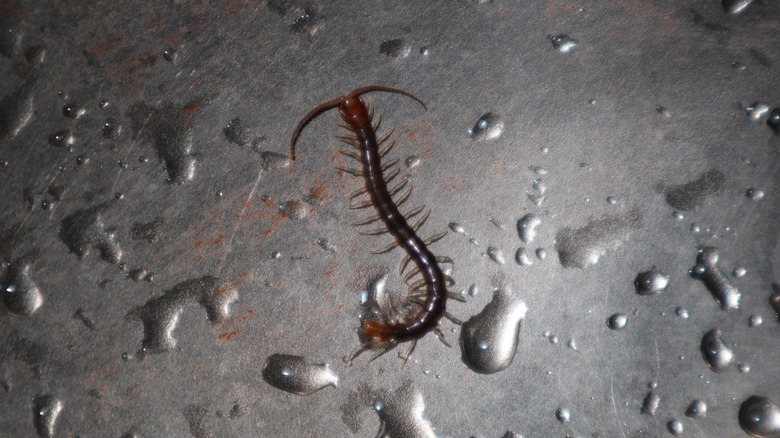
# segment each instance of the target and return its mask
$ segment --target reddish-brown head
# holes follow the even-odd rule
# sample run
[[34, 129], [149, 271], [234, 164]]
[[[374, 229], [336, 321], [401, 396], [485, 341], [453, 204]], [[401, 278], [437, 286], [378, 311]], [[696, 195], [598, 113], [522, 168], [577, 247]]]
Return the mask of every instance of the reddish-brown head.
[[362, 333], [364, 342], [373, 345], [379, 345], [393, 342], [393, 333], [392, 326], [384, 322], [372, 320], [364, 320], [362, 324]]
[[343, 119], [350, 127], [354, 131], [358, 130], [371, 125], [371, 121], [365, 105], [359, 97], [348, 95], [343, 98], [343, 100], [339, 106], [339, 111]]

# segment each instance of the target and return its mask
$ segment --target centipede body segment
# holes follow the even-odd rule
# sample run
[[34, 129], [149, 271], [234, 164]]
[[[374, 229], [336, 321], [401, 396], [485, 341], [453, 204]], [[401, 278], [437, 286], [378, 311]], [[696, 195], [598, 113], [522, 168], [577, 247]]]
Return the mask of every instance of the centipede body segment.
[[[381, 85], [368, 85], [354, 90], [348, 94], [324, 103], [316, 107], [303, 117], [294, 129], [290, 144], [290, 159], [295, 160], [295, 145], [301, 131], [310, 121], [321, 113], [333, 108], [337, 108], [350, 135], [337, 137], [355, 149], [341, 152], [361, 163], [361, 169], [339, 168], [344, 172], [364, 178], [364, 187], [350, 194], [350, 208], [357, 210], [373, 207], [376, 214], [354, 225], [368, 225], [382, 221], [384, 226], [361, 232], [366, 235], [392, 234], [394, 242], [374, 253], [388, 252], [397, 247], [402, 247], [406, 255], [401, 264], [401, 274], [411, 262], [414, 266], [405, 278], [410, 288], [406, 301], [400, 306], [413, 311], [401, 312], [396, 305], [380, 310], [380, 320], [364, 319], [361, 328], [363, 343], [345, 360], [349, 362], [363, 351], [374, 350], [378, 356], [403, 342], [411, 341], [407, 359], [413, 350], [417, 340], [432, 330], [443, 340], [442, 335], [437, 326], [443, 316], [459, 322], [446, 311], [447, 297], [462, 300], [461, 296], [449, 293], [447, 287], [455, 282], [441, 270], [440, 263], [453, 263], [449, 258], [436, 256], [428, 249], [429, 245], [442, 237], [445, 232], [424, 240], [417, 236], [417, 231], [425, 222], [430, 212], [423, 207], [414, 208], [403, 215], [399, 208], [409, 199], [411, 188], [406, 180], [393, 183], [400, 170], [394, 167], [399, 160], [383, 162], [383, 158], [395, 145], [390, 139], [392, 132], [378, 138], [376, 132], [379, 126], [379, 118], [375, 121], [371, 110], [361, 97], [365, 92], [382, 91], [401, 94], [415, 100], [427, 110], [425, 104], [419, 99], [406, 91]], [[411, 282], [419, 274], [420, 280]], [[409, 222], [414, 217], [414, 224]]]

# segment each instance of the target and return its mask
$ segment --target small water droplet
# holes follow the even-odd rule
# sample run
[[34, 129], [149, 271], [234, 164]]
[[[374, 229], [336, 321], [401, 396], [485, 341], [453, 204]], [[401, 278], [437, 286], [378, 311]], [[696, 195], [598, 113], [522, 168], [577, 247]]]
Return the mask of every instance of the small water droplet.
[[39, 287], [33, 280], [31, 274], [31, 263], [25, 259], [21, 259], [10, 266], [5, 278], [6, 284], [3, 289], [2, 300], [6, 310], [10, 313], [18, 316], [29, 317], [33, 315], [43, 304], [43, 295]]
[[406, 158], [404, 162], [407, 167], [411, 169], [416, 168], [421, 162], [420, 158], [416, 155], [411, 155]]
[[732, 283], [728, 276], [718, 269], [717, 264], [719, 257], [718, 249], [714, 247], [706, 247], [701, 249], [697, 257], [697, 263], [691, 271], [691, 276], [702, 281], [713, 296], [720, 304], [721, 309], [725, 311], [729, 311], [737, 309], [742, 295]]
[[482, 374], [491, 374], [506, 369], [512, 362], [516, 352], [521, 324], [528, 310], [526, 303], [505, 287], [495, 291], [492, 299], [479, 314], [475, 315], [463, 324], [461, 332], [461, 348], [464, 362], [473, 370]]
[[403, 39], [397, 38], [399, 39], [391, 39], [383, 41], [380, 45], [379, 50], [380, 53], [392, 58], [404, 58], [408, 57], [411, 51], [411, 46], [405, 43]]
[[563, 34], [552, 36], [554, 35], [548, 35], [547, 37], [552, 44], [554, 49], [561, 53], [570, 53], [578, 44], [578, 42], [567, 35]]
[[465, 228], [461, 225], [455, 222], [450, 222], [449, 224], [449, 228], [454, 232], [461, 234], [466, 235], [466, 233]]
[[338, 377], [330, 368], [328, 364], [320, 364], [310, 363], [300, 356], [281, 354], [274, 354], [269, 356], [262, 371], [263, 379], [272, 386], [287, 392], [299, 395], [309, 395], [329, 386], [337, 387]]
[[519, 219], [516, 226], [517, 228], [518, 234], [523, 243], [528, 244], [532, 243], [535, 239], [539, 228], [542, 223], [541, 219], [537, 214], [529, 213]]
[[281, 252], [277, 251], [273, 253], [272, 252], [271, 258], [273, 259], [277, 259], [281, 258]]
[[707, 413], [707, 405], [703, 400], [697, 399], [692, 401], [686, 410], [685, 415], [691, 418], [697, 419], [705, 417]]
[[123, 255], [123, 251], [116, 240], [116, 235], [105, 223], [104, 215], [109, 206], [106, 202], [87, 209], [79, 210], [63, 219], [61, 223], [59, 237], [68, 247], [70, 251], [83, 259], [94, 247], [100, 252], [102, 259], [110, 263], [119, 263]]
[[103, 138], [110, 139], [116, 139], [120, 136], [121, 132], [121, 125], [118, 124], [115, 119], [111, 118], [107, 118], [103, 123], [101, 129], [101, 133]]
[[774, 131], [775, 135], [780, 136], [780, 107], [775, 107], [770, 113], [766, 122], [766, 124]]
[[477, 141], [497, 139], [503, 134], [504, 124], [500, 117], [494, 113], [488, 112], [479, 117], [473, 126], [468, 132], [472, 138]]
[[70, 102], [65, 105], [62, 110], [63, 115], [69, 118], [75, 119], [79, 118], [87, 112], [77, 104], [73, 102]]
[[680, 318], [685, 320], [689, 319], [689, 314], [688, 310], [682, 307], [677, 307], [675, 310], [675, 314]]
[[430, 53], [430, 49], [427, 47], [424, 46], [420, 48], [420, 54], [423, 56], [428, 56]]
[[615, 330], [623, 329], [627, 325], [628, 319], [627, 315], [622, 313], [615, 313], [608, 318], [607, 324], [610, 329]]
[[780, 436], [780, 409], [772, 400], [767, 397], [752, 395], [741, 404], [738, 415], [740, 427], [746, 432], [754, 436], [771, 438]]
[[515, 259], [516, 263], [522, 266], [531, 266], [534, 262], [532, 258], [528, 254], [525, 247], [520, 247], [517, 251], [515, 255]]
[[749, 318], [748, 323], [749, 327], [757, 327], [763, 324], [763, 318], [761, 315], [751, 314]]
[[745, 110], [749, 118], [754, 122], [759, 122], [767, 118], [771, 109], [770, 106], [760, 102], [754, 102], [754, 103], [745, 108]]
[[690, 231], [695, 234], [697, 234], [701, 232], [701, 229], [699, 225], [695, 223], [692, 223], [690, 227]]
[[749, 373], [750, 369], [750, 365], [747, 363], [743, 362], [739, 362], [737, 365], [737, 367], [738, 371], [742, 374], [746, 374]]
[[110, 106], [110, 102], [108, 100], [104, 99], [102, 99], [99, 103], [99, 107], [100, 109], [104, 109]]
[[556, 410], [555, 415], [557, 420], [562, 423], [566, 423], [570, 422], [572, 414], [571, 410], [569, 408], [565, 407], [560, 407]]
[[732, 272], [733, 276], [737, 278], [741, 278], [745, 276], [747, 274], [747, 270], [744, 266], [738, 265], [733, 268]]
[[575, 340], [572, 338], [570, 338], [567, 342], [567, 347], [568, 347], [575, 351], [579, 351]]
[[81, 155], [76, 158], [76, 164], [79, 165], [83, 165], [88, 164], [90, 160], [89, 159], [88, 157]]
[[655, 108], [656, 112], [657, 112], [663, 116], [668, 118], [671, 117], [671, 113], [666, 107], [662, 106], [656, 106]]
[[661, 400], [660, 396], [654, 391], [651, 389], [655, 389], [654, 385], [646, 395], [639, 413], [646, 415], [654, 416], [657, 410]]
[[60, 147], [70, 146], [74, 143], [74, 139], [69, 129], [64, 129], [53, 132], [48, 138], [48, 142], [53, 146]]
[[476, 284], [471, 284], [471, 285], [468, 290], [468, 295], [472, 297], [476, 296], [478, 293], [478, 288]]
[[171, 47], [170, 47], [162, 51], [162, 57], [167, 61], [172, 63], [176, 61], [178, 57], [178, 53], [176, 49]]
[[491, 260], [500, 265], [505, 264], [505, 261], [502, 250], [492, 246], [489, 246], [486, 253]]
[[749, 199], [754, 200], [759, 200], [763, 199], [765, 195], [764, 191], [757, 189], [753, 187], [751, 187], [746, 190], [746, 195]]
[[684, 217], [683, 213], [680, 212], [675, 210], [673, 213], [673, 218], [678, 221], [682, 221], [684, 218]]
[[637, 293], [641, 295], [651, 295], [659, 293], [663, 291], [667, 288], [670, 279], [669, 276], [660, 271], [655, 265], [651, 269], [639, 273], [635, 279], [634, 284]]
[[721, 333], [719, 329], [712, 329], [703, 336], [701, 343], [701, 350], [705, 360], [713, 371], [717, 373], [725, 372], [735, 361], [735, 357], [733, 352], [721, 338]]
[[337, 252], [337, 248], [331, 244], [329, 240], [325, 238], [319, 238], [317, 242], [320, 247], [325, 251], [334, 253]]
[[682, 434], [684, 429], [683, 424], [680, 420], [676, 419], [671, 419], [667, 424], [667, 429], [672, 435], [677, 436], [683, 435]]
[[308, 215], [308, 210], [303, 202], [295, 200], [291, 201], [286, 201], [279, 204], [278, 208], [279, 212], [283, 214], [286, 217], [293, 220], [299, 220], [304, 218]]
[[725, 11], [729, 14], [738, 14], [740, 13], [751, 4], [753, 0], [722, 0], [722, 5]]

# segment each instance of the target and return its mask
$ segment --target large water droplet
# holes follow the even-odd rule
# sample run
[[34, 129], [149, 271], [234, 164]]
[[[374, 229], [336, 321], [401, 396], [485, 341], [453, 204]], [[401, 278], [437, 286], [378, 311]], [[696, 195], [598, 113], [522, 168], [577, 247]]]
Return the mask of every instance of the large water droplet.
[[37, 434], [41, 437], [50, 438], [54, 436], [55, 432], [55, 427], [59, 416], [63, 408], [63, 403], [49, 394], [35, 397], [33, 403], [33, 421]]
[[746, 195], [749, 199], [754, 200], [759, 200], [763, 199], [765, 195], [764, 191], [757, 189], [753, 187], [751, 187], [746, 190]]
[[675, 209], [683, 211], [689, 211], [704, 206], [716, 195], [721, 192], [725, 184], [726, 178], [724, 173], [717, 169], [713, 169], [704, 173], [694, 180], [683, 184], [666, 187], [664, 191], [666, 202]]
[[686, 410], [685, 415], [691, 418], [697, 419], [705, 417], [707, 413], [707, 405], [704, 401], [699, 399], [694, 399], [690, 404]]
[[780, 409], [771, 399], [761, 396], [751, 396], [741, 404], [738, 415], [739, 424], [744, 431], [756, 437], [772, 438], [776, 438], [780, 437]]
[[43, 305], [43, 296], [38, 286], [32, 279], [30, 274], [31, 266], [29, 261], [21, 260], [11, 265], [4, 281], [5, 286], [2, 291], [2, 301], [7, 311], [18, 316], [30, 317]]
[[555, 415], [557, 420], [562, 423], [567, 423], [571, 421], [572, 412], [571, 411], [568, 407], [561, 407], [556, 410]]
[[374, 402], [374, 409], [382, 422], [377, 437], [403, 437], [426, 438], [435, 438], [436, 435], [430, 423], [422, 417], [425, 406], [422, 395], [408, 383], [393, 392], [381, 395], [379, 399]]
[[461, 346], [464, 362], [475, 371], [482, 374], [490, 374], [506, 369], [512, 362], [516, 352], [521, 324], [528, 310], [527, 305], [508, 288], [503, 288], [494, 292], [493, 298], [480, 313], [471, 318], [463, 324], [461, 332]]
[[670, 279], [669, 276], [660, 271], [655, 265], [650, 270], [639, 273], [634, 282], [637, 293], [641, 295], [652, 295], [664, 291], [668, 285]]
[[697, 257], [697, 264], [691, 269], [691, 277], [701, 280], [720, 305], [722, 310], [729, 311], [737, 309], [741, 298], [741, 294], [728, 277], [716, 266], [719, 258], [718, 249], [714, 247], [706, 247], [701, 249]]
[[386, 55], [386, 56], [394, 58], [405, 58], [410, 54], [411, 50], [411, 46], [405, 43], [404, 40], [399, 38], [400, 39], [391, 39], [383, 41], [380, 45], [379, 50], [380, 54]]
[[533, 242], [536, 236], [538, 227], [542, 224], [542, 220], [537, 214], [529, 213], [520, 218], [517, 223], [517, 230], [521, 240], [526, 244], [529, 244]]
[[487, 256], [496, 263], [500, 265], [505, 264], [505, 259], [501, 250], [493, 246], [489, 246], [486, 252]]
[[520, 247], [517, 251], [515, 255], [515, 259], [518, 264], [522, 266], [530, 266], [535, 262], [528, 253], [525, 247]]
[[327, 364], [310, 363], [300, 356], [281, 354], [274, 354], [268, 357], [266, 364], [262, 371], [263, 379], [272, 386], [290, 393], [301, 395], [309, 395], [328, 386], [337, 387], [338, 377]]
[[616, 313], [609, 317], [607, 323], [608, 327], [613, 330], [617, 330], [625, 328], [627, 324], [628, 320], [627, 314], [620, 313]]
[[684, 430], [683, 424], [680, 420], [676, 419], [671, 419], [667, 424], [667, 429], [671, 434], [675, 436], [681, 436]]
[[102, 259], [110, 263], [117, 263], [121, 260], [123, 252], [116, 240], [116, 233], [105, 224], [104, 216], [110, 204], [103, 203], [90, 208], [79, 210], [67, 216], [62, 220], [59, 235], [60, 239], [66, 244], [70, 251], [80, 258], [87, 256], [91, 249], [96, 248], [100, 252]]
[[705, 360], [713, 371], [717, 373], [725, 372], [735, 361], [735, 357], [733, 352], [721, 338], [721, 333], [719, 329], [712, 329], [703, 336], [701, 343], [701, 350]]
[[473, 139], [478, 141], [487, 140], [492, 140], [498, 138], [502, 135], [504, 127], [504, 123], [498, 115], [489, 112], [482, 115], [475, 123], [473, 127], [469, 129], [469, 133]]
[[584, 268], [588, 266], [597, 264], [601, 256], [609, 250], [614, 250], [627, 240], [633, 230], [637, 229], [641, 224], [643, 215], [635, 208], [622, 215], [612, 215], [592, 220], [583, 227], [578, 229], [566, 228], [559, 230], [556, 236], [557, 242], [556, 246], [561, 264], [565, 267], [569, 268], [573, 267]]
[[644, 398], [642, 406], [640, 410], [641, 414], [647, 415], [654, 416], [658, 408], [661, 399], [659, 395], [655, 392], [651, 390], [647, 393], [645, 398]]
[[725, 11], [730, 14], [738, 14], [740, 13], [751, 4], [753, 0], [722, 0], [722, 5]]
[[143, 305], [134, 309], [128, 313], [128, 318], [137, 319], [143, 322], [144, 330], [143, 349], [138, 353], [142, 358], [145, 353], [162, 353], [175, 347], [177, 342], [173, 334], [185, 305], [197, 303], [205, 308], [210, 322], [221, 322], [230, 315], [230, 305], [238, 299], [238, 292], [232, 286], [219, 284], [219, 280], [211, 275], [181, 282], [165, 292], [160, 296], [150, 299]]

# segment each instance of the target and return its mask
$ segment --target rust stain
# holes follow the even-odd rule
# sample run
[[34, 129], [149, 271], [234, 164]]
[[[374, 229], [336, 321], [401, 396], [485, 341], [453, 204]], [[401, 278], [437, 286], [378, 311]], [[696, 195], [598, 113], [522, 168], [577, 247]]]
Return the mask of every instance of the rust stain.
[[199, 100], [191, 103], [187, 105], [180, 110], [180, 114], [185, 115], [189, 115], [196, 111], [197, 110], [206, 103], [206, 99], [201, 99]]
[[208, 239], [198, 240], [194, 242], [194, 246], [197, 248], [208, 246], [217, 245], [221, 244], [226, 238], [226, 234], [219, 234], [219, 236], [213, 239]]
[[219, 339], [224, 340], [230, 341], [231, 340], [243, 330], [239, 328], [234, 330], [226, 332], [221, 333], [218, 337]]

